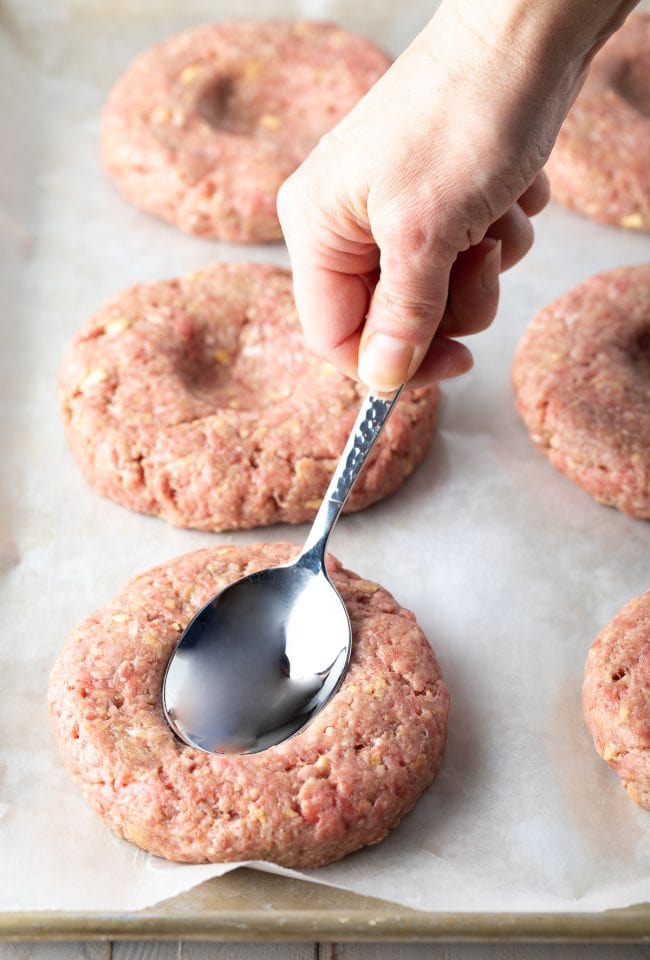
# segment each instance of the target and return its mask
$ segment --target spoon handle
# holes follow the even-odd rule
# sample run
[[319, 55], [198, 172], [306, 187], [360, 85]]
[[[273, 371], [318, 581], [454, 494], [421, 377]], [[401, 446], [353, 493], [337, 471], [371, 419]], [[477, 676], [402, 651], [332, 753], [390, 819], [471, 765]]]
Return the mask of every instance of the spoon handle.
[[403, 388], [403, 385], [392, 393], [378, 397], [371, 392], [367, 393], [345, 447], [338, 463], [298, 560], [308, 557], [323, 561], [328, 537], [366, 460], [394, 406]]

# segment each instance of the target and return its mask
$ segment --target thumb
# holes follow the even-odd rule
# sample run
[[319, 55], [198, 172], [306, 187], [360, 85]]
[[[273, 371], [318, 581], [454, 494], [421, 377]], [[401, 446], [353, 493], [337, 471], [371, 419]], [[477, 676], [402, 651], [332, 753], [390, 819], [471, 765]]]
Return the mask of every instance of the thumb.
[[444, 312], [448, 293], [450, 268], [448, 264], [432, 265], [429, 258], [421, 255], [414, 258], [392, 257], [382, 251], [380, 277], [371, 299], [359, 347], [358, 374], [361, 381], [377, 392], [390, 392], [411, 378], [424, 358]]

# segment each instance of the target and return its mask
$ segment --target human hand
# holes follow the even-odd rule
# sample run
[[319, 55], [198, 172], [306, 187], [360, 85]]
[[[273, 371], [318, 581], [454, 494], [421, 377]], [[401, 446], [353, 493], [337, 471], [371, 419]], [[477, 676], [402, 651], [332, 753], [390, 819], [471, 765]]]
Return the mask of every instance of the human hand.
[[431, 23], [366, 96], [320, 144], [281, 188], [277, 207], [293, 266], [296, 303], [308, 345], [349, 375], [385, 392], [410, 379], [413, 385], [456, 375], [471, 367], [471, 353], [456, 339], [487, 328], [497, 311], [500, 272], [520, 260], [532, 243], [533, 233], [529, 218], [543, 208], [549, 197], [547, 178], [540, 172], [564, 116], [582, 81], [591, 48], [585, 39], [574, 49], [568, 41], [548, 57], [549, 28], [526, 22], [517, 32], [511, 18], [502, 23], [481, 3], [474, 4], [471, 24], [463, 16], [463, 0], [445, 0]]

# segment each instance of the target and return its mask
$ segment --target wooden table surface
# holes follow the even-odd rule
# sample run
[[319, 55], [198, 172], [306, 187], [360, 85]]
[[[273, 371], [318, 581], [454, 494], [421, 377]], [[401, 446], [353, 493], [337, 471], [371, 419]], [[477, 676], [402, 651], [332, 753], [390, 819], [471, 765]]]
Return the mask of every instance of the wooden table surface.
[[650, 957], [650, 946], [620, 945], [590, 945], [466, 944], [435, 945], [417, 944], [237, 944], [174, 942], [139, 942], [117, 941], [113, 942], [47, 943], [0, 943], [0, 960], [639, 960]]

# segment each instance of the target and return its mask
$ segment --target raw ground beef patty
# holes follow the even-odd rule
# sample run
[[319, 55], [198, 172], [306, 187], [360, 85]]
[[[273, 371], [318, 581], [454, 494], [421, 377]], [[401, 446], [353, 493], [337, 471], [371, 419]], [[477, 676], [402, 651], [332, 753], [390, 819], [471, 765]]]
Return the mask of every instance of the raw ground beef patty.
[[183, 628], [210, 596], [238, 578], [292, 558], [297, 548], [288, 544], [261, 544], [247, 547], [217, 546], [194, 552], [152, 569], [129, 582], [108, 605], [91, 616], [70, 635], [50, 678], [49, 701], [55, 735], [67, 769], [99, 816], [120, 836], [160, 856], [179, 861], [212, 862], [263, 859], [293, 867], [324, 864], [381, 839], [403, 818], [432, 780], [441, 763], [445, 743], [449, 697], [432, 650], [410, 611], [402, 609], [384, 589], [343, 569], [332, 557], [328, 562], [329, 572], [347, 607], [354, 633], [350, 668], [338, 693], [301, 734], [261, 753], [245, 756], [208, 754], [180, 743], [164, 721], [159, 700], [164, 669]]
[[[179, 526], [218, 530], [252, 527], [280, 522], [302, 522], [313, 518], [358, 412], [364, 389], [306, 351], [293, 302], [290, 273], [275, 267], [252, 264], [216, 264], [188, 277], [132, 287], [105, 304], [87, 323], [65, 352], [60, 380], [60, 400], [69, 443], [89, 482], [105, 495], [137, 511], [158, 515]], [[393, 492], [421, 461], [428, 447], [435, 419], [438, 390], [434, 387], [407, 391], [397, 405], [350, 496], [345, 509], [358, 510]]]
[[650, 12], [640, 12], [629, 17], [628, 21], [607, 43], [594, 59], [584, 86], [565, 120], [546, 168], [550, 181], [554, 199], [596, 220], [636, 230], [650, 231], [650, 55]]
[[514, 360], [513, 379], [517, 405], [533, 440], [556, 468], [566, 474], [598, 500], [639, 518], [650, 518], [650, 263], [637, 266], [617, 269], [593, 277], [558, 298], [536, 316], [524, 334]]
[[590, 650], [586, 663], [583, 693], [583, 704], [586, 723], [593, 737], [597, 751], [622, 778], [629, 797], [642, 806], [650, 809], [650, 590], [647, 593], [630, 601], [600, 633]]
[[244, 20], [201, 26], [163, 41], [140, 55], [112, 89], [102, 118], [101, 149], [103, 164], [124, 195], [137, 206], [194, 234], [240, 242], [271, 241], [282, 237], [275, 207], [278, 188], [318, 142], [358, 101], [391, 64], [388, 56], [365, 38], [349, 34], [335, 25], [308, 21]]

